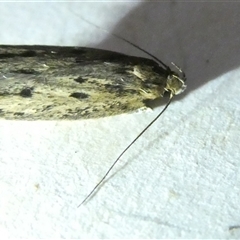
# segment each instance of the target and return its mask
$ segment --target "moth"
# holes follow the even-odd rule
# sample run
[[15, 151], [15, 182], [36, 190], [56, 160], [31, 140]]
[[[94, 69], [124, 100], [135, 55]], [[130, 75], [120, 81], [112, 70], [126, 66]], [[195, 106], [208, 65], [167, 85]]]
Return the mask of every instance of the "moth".
[[18, 120], [59, 120], [63, 119], [70, 120], [104, 117], [133, 111], [140, 108], [145, 108], [148, 100], [153, 100], [162, 97], [166, 91], [175, 94], [181, 93], [185, 88], [185, 80], [180, 78], [177, 73], [171, 70], [166, 65], [162, 67], [156, 62], [150, 59], [125, 55], [120, 53], [97, 49], [80, 47], [36, 46], [20, 46], [0, 45], [0, 118], [5, 119]]
[[140, 57], [136, 57], [110, 51], [90, 48], [78, 47], [36, 46], [20, 46], [0, 45], [0, 118], [14, 120], [74, 120], [109, 116], [133, 111], [140, 108], [147, 108], [147, 100], [152, 100], [163, 97], [166, 91], [170, 93], [170, 99], [166, 106], [155, 118], [125, 149], [114, 162], [104, 176], [82, 202], [79, 206], [86, 202], [92, 195], [94, 191], [98, 188], [121, 157], [137, 140], [159, 117], [166, 109], [170, 103], [173, 96], [179, 94], [185, 90], [185, 74], [175, 65], [180, 74], [173, 71], [161, 61], [153, 55], [136, 45], [123, 38], [117, 37], [146, 53], [155, 60]]

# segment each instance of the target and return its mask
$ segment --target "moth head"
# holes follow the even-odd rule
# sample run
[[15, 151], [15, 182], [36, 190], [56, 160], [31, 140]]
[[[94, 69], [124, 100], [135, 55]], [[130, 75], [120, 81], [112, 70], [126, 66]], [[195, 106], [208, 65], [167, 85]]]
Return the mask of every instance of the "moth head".
[[172, 63], [177, 69], [179, 71], [180, 75], [177, 73], [169, 69], [169, 74], [167, 78], [167, 81], [165, 89], [166, 91], [170, 92], [171, 96], [177, 95], [183, 92], [186, 88], [187, 87], [185, 83], [186, 79], [185, 73], [177, 66], [173, 63]]

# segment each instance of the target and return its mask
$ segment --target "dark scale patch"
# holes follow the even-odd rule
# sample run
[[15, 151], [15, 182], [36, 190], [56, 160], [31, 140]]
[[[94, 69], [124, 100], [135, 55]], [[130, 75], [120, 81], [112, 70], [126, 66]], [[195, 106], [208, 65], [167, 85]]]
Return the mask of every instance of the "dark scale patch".
[[138, 93], [138, 91], [134, 89], [125, 89], [125, 92], [132, 94], [134, 94]]
[[47, 105], [49, 106], [45, 106], [42, 110], [42, 112], [47, 111], [53, 108], [55, 106], [53, 105]]
[[125, 77], [127, 73], [128, 76], [131, 76], [130, 72], [129, 74], [128, 71], [132, 70], [132, 67], [127, 67], [123, 66], [125, 67], [120, 67], [114, 70], [115, 73], [118, 74], [123, 74]]
[[90, 107], [85, 107], [87, 108], [79, 109], [75, 112], [79, 112], [81, 115], [85, 115], [87, 111], [88, 113], [89, 112], [88, 109], [89, 111]]
[[69, 113], [73, 113], [76, 112], [72, 109], [67, 109], [66, 111]]
[[86, 66], [87, 65], [92, 65], [93, 64], [93, 60], [86, 60], [84, 56], [83, 59], [81, 59], [78, 57], [79, 58], [75, 58], [75, 62], [79, 64], [80, 65]]
[[156, 64], [155, 62], [154, 66], [151, 66], [153, 71], [156, 73], [157, 73], [162, 76], [164, 76], [167, 80], [168, 75], [171, 74], [171, 70], [169, 68], [166, 70], [161, 67], [157, 65]]
[[127, 110], [128, 109], [128, 105], [127, 104], [123, 104], [119, 107], [123, 110]]
[[4, 54], [0, 54], [0, 59], [12, 58], [13, 57], [17, 56], [17, 54], [9, 53], [2, 53]]
[[124, 89], [122, 85], [114, 85], [110, 84], [106, 84], [104, 85], [108, 92], [109, 91], [111, 93], [120, 93], [124, 91]]
[[19, 69], [12, 72], [15, 72], [13, 73], [27, 74], [32, 74], [36, 75], [40, 73], [32, 69]]
[[89, 97], [89, 95], [85, 93], [77, 92], [70, 94], [70, 97], [73, 97], [79, 99], [84, 99]]
[[68, 119], [73, 116], [71, 115], [67, 114], [63, 114], [65, 115], [62, 115], [62, 119]]
[[17, 116], [23, 116], [24, 114], [24, 112], [15, 112], [14, 115]]
[[66, 114], [70, 116], [71, 115], [75, 114], [81, 110], [82, 109], [76, 108], [74, 109], [66, 109], [66, 111], [64, 112], [68, 113]]
[[76, 48], [72, 49], [74, 48], [69, 48], [70, 50], [69, 49], [69, 54], [75, 55], [79, 55], [86, 54], [87, 50], [88, 49], [82, 48]]
[[29, 51], [31, 50], [20, 53], [4, 53], [0, 54], [0, 60], [1, 58], [3, 59], [7, 58], [22, 57], [33, 57], [37, 55], [35, 51]]
[[138, 93], [138, 91], [134, 89], [127, 89], [123, 87], [125, 86], [118, 84], [120, 85], [116, 85], [106, 84], [104, 85], [107, 91], [111, 93], [114, 93], [118, 95], [134, 94]]
[[83, 79], [83, 78], [79, 76], [79, 77], [74, 79], [75, 82], [79, 83], [83, 83], [87, 80], [85, 79]]
[[21, 57], [34, 57], [38, 54], [34, 51], [29, 50], [27, 51], [26, 51], [20, 54]]
[[21, 97], [26, 97], [24, 98], [31, 97], [32, 97], [32, 92], [33, 88], [24, 88], [24, 90], [23, 88], [19, 94]]
[[89, 111], [87, 109], [86, 111], [79, 113], [83, 116], [85, 116], [89, 115]]

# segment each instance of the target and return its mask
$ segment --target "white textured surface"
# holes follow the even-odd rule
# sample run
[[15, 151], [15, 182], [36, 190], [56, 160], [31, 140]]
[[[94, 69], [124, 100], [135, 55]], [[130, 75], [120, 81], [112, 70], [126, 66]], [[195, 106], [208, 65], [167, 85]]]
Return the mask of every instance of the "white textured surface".
[[156, 107], [153, 112], [136, 113], [101, 119], [70, 122], [40, 122], [0, 121], [0, 236], [24, 238], [240, 238], [240, 229], [228, 231], [230, 226], [240, 225], [240, 153], [239, 149], [240, 137], [239, 81], [240, 77], [240, 58], [239, 49], [240, 35], [239, 4], [235, 3], [107, 3], [0, 3], [0, 36], [1, 44], [89, 45], [139, 55], [139, 52], [124, 43], [109, 36], [79, 19], [79, 15], [134, 42], [153, 53], [167, 63], [173, 61], [184, 68], [188, 78], [188, 91], [182, 96], [178, 97], [160, 119], [156, 123], [123, 157], [109, 179], [91, 200], [79, 210], [77, 206], [102, 176], [121, 151], [154, 117], [163, 107]]

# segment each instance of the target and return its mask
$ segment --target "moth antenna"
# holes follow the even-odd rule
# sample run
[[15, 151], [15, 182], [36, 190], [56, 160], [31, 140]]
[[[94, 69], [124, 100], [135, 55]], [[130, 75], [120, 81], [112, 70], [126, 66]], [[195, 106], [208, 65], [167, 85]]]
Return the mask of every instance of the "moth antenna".
[[182, 69], [174, 63], [172, 61], [171, 63], [181, 74], [182, 72], [183, 78], [184, 83], [186, 80], [186, 76], [184, 71], [182, 71]]
[[168, 102], [160, 113], [147, 125], [133, 141], [125, 148], [119, 156], [114, 162], [102, 178], [95, 186], [92, 190], [78, 206], [78, 208], [84, 204], [88, 199], [90, 199], [93, 194], [100, 186], [109, 174], [110, 172], [114, 167], [127, 150], [136, 142], [157, 119], [163, 114], [170, 104], [172, 100], [173, 96], [173, 94], [174, 93], [170, 92], [170, 97]]
[[125, 42], [131, 45], [141, 51], [145, 53], [149, 56], [151, 57], [159, 63], [163, 65], [169, 73], [170, 71], [171, 73], [171, 69], [159, 59], [155, 56], [142, 48], [126, 39], [114, 33], [112, 33], [105, 29], [100, 27], [89, 21], [81, 17], [79, 17], [90, 24], [103, 31], [115, 37], [116, 38], [120, 39]]

